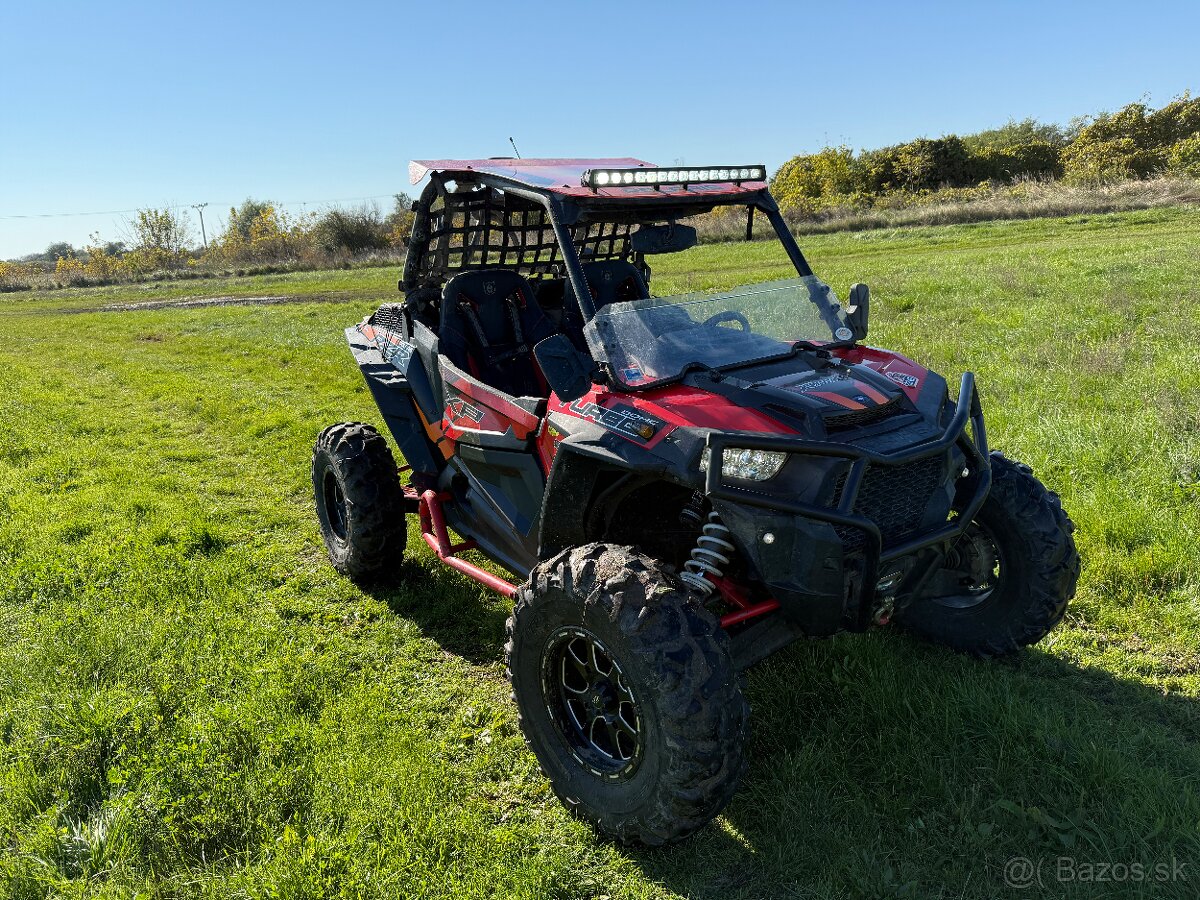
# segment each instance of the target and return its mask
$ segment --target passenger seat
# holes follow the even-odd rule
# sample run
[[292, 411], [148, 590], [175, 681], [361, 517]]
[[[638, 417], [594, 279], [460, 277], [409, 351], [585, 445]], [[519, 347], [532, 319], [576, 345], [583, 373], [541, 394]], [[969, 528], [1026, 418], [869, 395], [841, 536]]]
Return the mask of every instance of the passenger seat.
[[549, 388], [532, 353], [533, 345], [557, 332], [536, 301], [531, 284], [516, 272], [504, 269], [489, 269], [459, 273], [443, 289], [440, 316], [439, 340], [440, 350], [454, 364], [482, 382], [512, 396], [548, 397]]
[[[593, 305], [597, 311], [611, 303], [645, 299], [651, 296], [641, 271], [627, 260], [615, 259], [589, 262], [583, 266], [583, 273], [591, 293]], [[583, 333], [585, 323], [572, 286], [568, 281], [564, 300], [562, 330], [581, 351], [588, 352]]]

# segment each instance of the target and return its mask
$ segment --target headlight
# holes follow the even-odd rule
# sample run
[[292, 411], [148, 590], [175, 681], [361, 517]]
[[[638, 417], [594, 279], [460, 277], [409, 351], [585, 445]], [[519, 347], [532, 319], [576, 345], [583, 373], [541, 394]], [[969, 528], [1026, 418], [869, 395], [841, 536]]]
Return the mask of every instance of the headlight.
[[[787, 458], [786, 453], [777, 451], [766, 451], [735, 448], [726, 448], [722, 454], [722, 476], [758, 481], [764, 481], [773, 477], [779, 472]], [[709, 467], [710, 451], [706, 446], [700, 461], [700, 470], [705, 473]]]

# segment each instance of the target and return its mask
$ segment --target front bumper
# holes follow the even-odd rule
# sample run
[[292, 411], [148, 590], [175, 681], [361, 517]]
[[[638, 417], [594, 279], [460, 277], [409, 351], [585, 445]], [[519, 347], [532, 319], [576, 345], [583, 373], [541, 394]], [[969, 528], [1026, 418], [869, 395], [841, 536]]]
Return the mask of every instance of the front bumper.
[[[709, 463], [704, 490], [759, 575], [780, 601], [783, 613], [799, 623], [810, 634], [825, 634], [848, 628], [865, 628], [872, 618], [878, 580], [889, 563], [915, 559], [922, 552], [959, 538], [984, 503], [992, 482], [984, 421], [972, 372], [963, 375], [955, 411], [940, 435], [886, 454], [842, 443], [741, 432], [712, 432], [708, 436]], [[946, 454], [956, 446], [965, 455], [970, 473], [959, 486], [954, 504], [955, 518], [888, 544], [877, 522], [854, 509], [869, 467], [899, 467]], [[786, 452], [791, 455], [843, 459], [851, 462], [835, 505], [825, 506], [730, 483], [722, 478], [723, 451], [728, 448]], [[834, 528], [855, 528], [864, 538], [854, 551], [856, 570], [851, 578], [842, 563], [846, 555]], [[941, 554], [925, 553], [922, 564], [905, 569], [904, 585], [911, 589], [937, 564]], [[795, 540], [765, 544], [761, 539], [768, 530], [775, 536], [784, 528]], [[836, 553], [823, 555], [820, 545], [832, 546]]]

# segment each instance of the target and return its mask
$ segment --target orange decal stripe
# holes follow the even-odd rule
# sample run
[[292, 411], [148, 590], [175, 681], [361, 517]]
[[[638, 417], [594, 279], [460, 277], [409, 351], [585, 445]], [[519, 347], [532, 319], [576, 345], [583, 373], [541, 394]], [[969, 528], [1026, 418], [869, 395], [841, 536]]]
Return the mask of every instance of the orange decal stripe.
[[866, 408], [866, 406], [856, 401], [831, 392], [804, 392], [811, 396], [816, 397], [836, 404], [848, 409], [855, 410], [861, 410]]
[[453, 455], [453, 445], [442, 435], [438, 429], [429, 423], [419, 406], [414, 403], [413, 405], [428, 437], [447, 460]]
[[882, 404], [887, 402], [888, 398], [876, 389], [869, 385], [859, 380], [854, 380], [854, 385], [859, 391], [867, 396], [878, 404]]

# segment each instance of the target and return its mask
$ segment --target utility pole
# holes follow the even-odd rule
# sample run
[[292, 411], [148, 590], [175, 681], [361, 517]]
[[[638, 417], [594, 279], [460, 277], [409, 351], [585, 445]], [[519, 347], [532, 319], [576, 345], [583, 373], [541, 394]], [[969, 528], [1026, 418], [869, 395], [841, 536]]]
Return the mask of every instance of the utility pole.
[[203, 210], [208, 204], [206, 201], [205, 203], [195, 204], [191, 206], [198, 211], [202, 232], [202, 239], [205, 251], [207, 251], [207, 243], [203, 215]]

